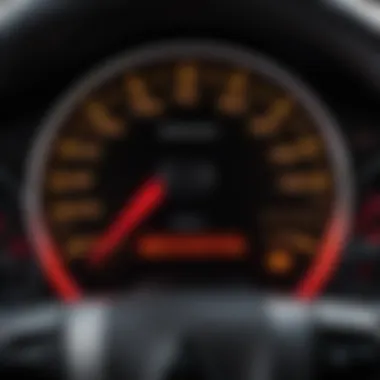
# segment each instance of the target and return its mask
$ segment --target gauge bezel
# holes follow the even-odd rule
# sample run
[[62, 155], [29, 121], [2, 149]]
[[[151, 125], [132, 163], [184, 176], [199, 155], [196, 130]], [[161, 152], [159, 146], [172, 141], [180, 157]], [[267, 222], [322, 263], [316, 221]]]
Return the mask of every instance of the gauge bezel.
[[157, 43], [121, 54], [104, 62], [85, 76], [69, 89], [50, 111], [40, 128], [26, 162], [26, 177], [22, 200], [24, 205], [26, 229], [30, 240], [36, 252], [44, 272], [61, 297], [67, 301], [82, 297], [82, 291], [64, 268], [64, 264], [58, 256], [54, 254], [54, 244], [51, 240], [42, 211], [42, 186], [44, 177], [45, 161], [49, 153], [52, 142], [63, 123], [74, 107], [89, 93], [103, 83], [128, 69], [135, 68], [146, 63], [159, 63], [171, 59], [183, 59], [196, 58], [220, 60], [258, 73], [270, 79], [294, 96], [315, 120], [326, 146], [335, 181], [336, 201], [332, 210], [329, 222], [322, 237], [320, 251], [304, 277], [297, 286], [295, 293], [297, 297], [313, 298], [321, 291], [333, 272], [337, 264], [346, 239], [349, 233], [354, 206], [354, 190], [351, 172], [351, 166], [343, 137], [337, 124], [326, 107], [307, 86], [286, 69], [280, 66], [272, 60], [254, 51], [214, 41], [181, 40], [183, 41]]

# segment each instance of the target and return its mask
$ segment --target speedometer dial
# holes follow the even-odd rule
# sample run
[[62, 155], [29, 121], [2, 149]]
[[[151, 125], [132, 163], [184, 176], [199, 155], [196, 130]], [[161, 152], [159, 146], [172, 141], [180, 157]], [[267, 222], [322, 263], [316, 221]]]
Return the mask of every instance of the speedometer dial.
[[286, 73], [267, 60], [232, 48], [216, 45], [185, 43], [178, 45], [165, 45], [128, 54], [98, 70], [82, 82], [59, 104], [43, 127], [30, 159], [26, 201], [28, 228], [43, 267], [61, 295], [70, 300], [83, 294], [125, 289], [136, 281], [152, 276], [165, 281], [172, 278], [194, 281], [237, 278], [246, 278], [258, 288], [294, 291], [305, 297], [316, 294], [330, 274], [338, 258], [350, 217], [351, 190], [346, 156], [335, 125], [307, 91]]

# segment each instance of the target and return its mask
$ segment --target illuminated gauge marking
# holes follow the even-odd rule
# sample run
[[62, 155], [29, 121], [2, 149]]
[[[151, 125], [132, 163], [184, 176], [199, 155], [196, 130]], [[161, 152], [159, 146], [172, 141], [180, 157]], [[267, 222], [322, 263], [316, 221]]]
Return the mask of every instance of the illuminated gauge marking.
[[86, 109], [86, 111], [88, 118], [96, 132], [105, 137], [110, 138], [117, 138], [121, 136], [125, 133], [125, 129], [124, 121], [120, 118], [111, 115], [109, 110], [103, 105], [98, 103], [89, 103]]
[[326, 192], [330, 187], [331, 183], [331, 179], [327, 172], [320, 171], [313, 172], [309, 172], [303, 173], [294, 172], [285, 174], [280, 176], [278, 180], [278, 187], [280, 191], [289, 194], [314, 193], [322, 192]]
[[322, 153], [322, 146], [321, 141], [312, 137], [304, 137], [306, 138], [301, 138], [292, 143], [288, 143], [272, 147], [268, 154], [268, 157], [271, 163], [278, 165], [292, 165], [310, 160], [313, 160]]
[[100, 145], [95, 142], [83, 141], [79, 139], [73, 138], [68, 138], [66, 139], [62, 139], [59, 144], [58, 151], [59, 157], [65, 160], [79, 161], [84, 160], [96, 160], [101, 158], [102, 154], [102, 149]]
[[173, 91], [175, 100], [181, 105], [186, 107], [194, 105], [198, 100], [199, 96], [199, 92], [198, 83], [199, 79], [198, 70], [195, 65], [189, 64], [183, 64], [175, 68], [174, 75], [174, 86]]
[[93, 244], [95, 243], [96, 237], [95, 235], [81, 235], [77, 236], [73, 236], [69, 238], [66, 245], [66, 249], [68, 253], [71, 260], [74, 260], [78, 258], [82, 258]]
[[231, 73], [228, 78], [225, 84], [222, 92], [218, 101], [218, 107], [221, 112], [228, 115], [238, 115], [243, 113], [247, 110], [248, 106], [248, 91], [249, 85], [248, 81], [249, 79], [246, 74], [238, 72], [236, 73]]
[[85, 199], [86, 200], [70, 201], [56, 201], [51, 207], [51, 214], [53, 222], [70, 222], [84, 220], [93, 220], [98, 218], [102, 215], [103, 209], [102, 205], [99, 200]]
[[285, 275], [290, 272], [293, 266], [293, 262], [292, 257], [288, 252], [284, 250], [278, 249], [267, 254], [266, 260], [266, 265], [269, 271], [275, 275]]
[[281, 98], [274, 101], [267, 111], [262, 115], [256, 116], [252, 116], [250, 122], [250, 128], [251, 132], [255, 137], [260, 138], [271, 137], [276, 134], [290, 116], [293, 109], [293, 102], [289, 99], [285, 98]]
[[150, 94], [148, 89], [145, 83], [141, 78], [135, 77], [127, 77], [125, 80], [125, 84], [127, 95], [128, 102], [132, 110], [136, 116], [147, 117], [156, 117], [163, 112], [163, 102]]
[[91, 189], [95, 183], [95, 179], [93, 173], [89, 171], [74, 171], [68, 170], [64, 171], [60, 170], [61, 171], [55, 170], [50, 176], [49, 187], [52, 192], [59, 193], [63, 193], [73, 191], [78, 191]]

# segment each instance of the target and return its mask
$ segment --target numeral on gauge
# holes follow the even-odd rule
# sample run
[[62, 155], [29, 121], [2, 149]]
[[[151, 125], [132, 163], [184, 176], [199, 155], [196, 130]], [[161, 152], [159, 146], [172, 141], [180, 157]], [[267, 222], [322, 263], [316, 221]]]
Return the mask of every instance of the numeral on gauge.
[[103, 215], [103, 207], [102, 203], [98, 200], [94, 199], [89, 199], [87, 200], [78, 200], [58, 201], [53, 204], [51, 211], [51, 215], [53, 222], [64, 222], [85, 221], [83, 220], [90, 221], [96, 220]]
[[178, 104], [183, 106], [188, 107], [192, 106], [197, 103], [199, 96], [199, 73], [197, 67], [193, 64], [184, 64], [179, 66], [175, 69], [174, 76], [174, 98]]
[[104, 105], [99, 103], [94, 102], [87, 105], [86, 109], [89, 121], [94, 129], [99, 135], [109, 138], [117, 138], [121, 136], [125, 133], [126, 127], [124, 121], [112, 115], [108, 109]]
[[302, 161], [314, 159], [318, 157], [322, 151], [322, 143], [318, 138], [314, 137], [305, 137], [300, 139], [293, 143], [286, 144], [282, 144], [274, 147], [269, 150], [268, 155], [269, 160], [272, 164], [281, 165], [292, 165]]
[[102, 152], [102, 147], [98, 143], [86, 141], [83, 141], [79, 139], [72, 138], [68, 138], [59, 141], [58, 150], [58, 156], [65, 160], [93, 160], [97, 161], [101, 158]]
[[150, 94], [147, 86], [145, 82], [140, 78], [135, 76], [125, 78], [125, 84], [127, 95], [128, 103], [132, 111], [136, 116], [143, 117], [156, 117], [163, 113], [164, 107], [163, 102]]
[[267, 137], [271, 137], [276, 134], [277, 134], [280, 128], [283, 124], [289, 117], [293, 109], [293, 103], [290, 99], [286, 98], [282, 98], [275, 101], [263, 115], [259, 116], [255, 116], [251, 119], [249, 128], [252, 134], [256, 137], [266, 138]]
[[239, 73], [232, 73], [229, 77], [223, 89], [223, 91], [218, 101], [218, 109], [224, 114], [232, 116], [242, 115], [248, 108], [248, 86], [249, 86], [247, 74], [238, 72]]
[[278, 181], [278, 186], [280, 191], [287, 194], [314, 193], [316, 193], [330, 189], [331, 179], [327, 172], [322, 171], [318, 172], [298, 173], [289, 173], [281, 175]]
[[49, 181], [49, 190], [55, 193], [62, 193], [70, 191], [74, 191], [87, 190], [93, 187], [95, 182], [95, 179], [91, 171], [58, 171], [58, 170], [51, 173]]
[[73, 236], [69, 238], [66, 244], [66, 250], [68, 253], [71, 259], [81, 258], [84, 257], [94, 243], [96, 239], [94, 235], [80, 235], [76, 236]]

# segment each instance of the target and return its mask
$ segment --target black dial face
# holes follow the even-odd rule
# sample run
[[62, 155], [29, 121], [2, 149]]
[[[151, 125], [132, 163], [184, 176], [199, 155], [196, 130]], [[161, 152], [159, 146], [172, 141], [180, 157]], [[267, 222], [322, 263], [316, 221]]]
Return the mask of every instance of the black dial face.
[[[344, 220], [348, 220], [350, 192], [344, 153], [334, 127], [320, 109], [291, 80], [282, 78], [283, 72], [265, 61], [250, 55], [232, 58], [234, 52], [220, 48], [212, 55], [207, 47], [175, 50], [172, 46], [165, 55], [165, 49], [126, 58], [97, 74], [64, 103], [48, 123], [32, 156], [32, 172], [29, 184], [33, 188], [27, 201], [29, 226], [42, 262], [63, 296], [84, 292], [95, 293], [128, 288], [139, 281], [183, 281], [192, 283], [244, 281], [259, 288], [290, 291], [304, 286], [308, 294], [316, 293], [322, 282], [321, 264], [326, 272], [336, 259], [346, 227]], [[331, 241], [332, 232], [337, 240]]]

